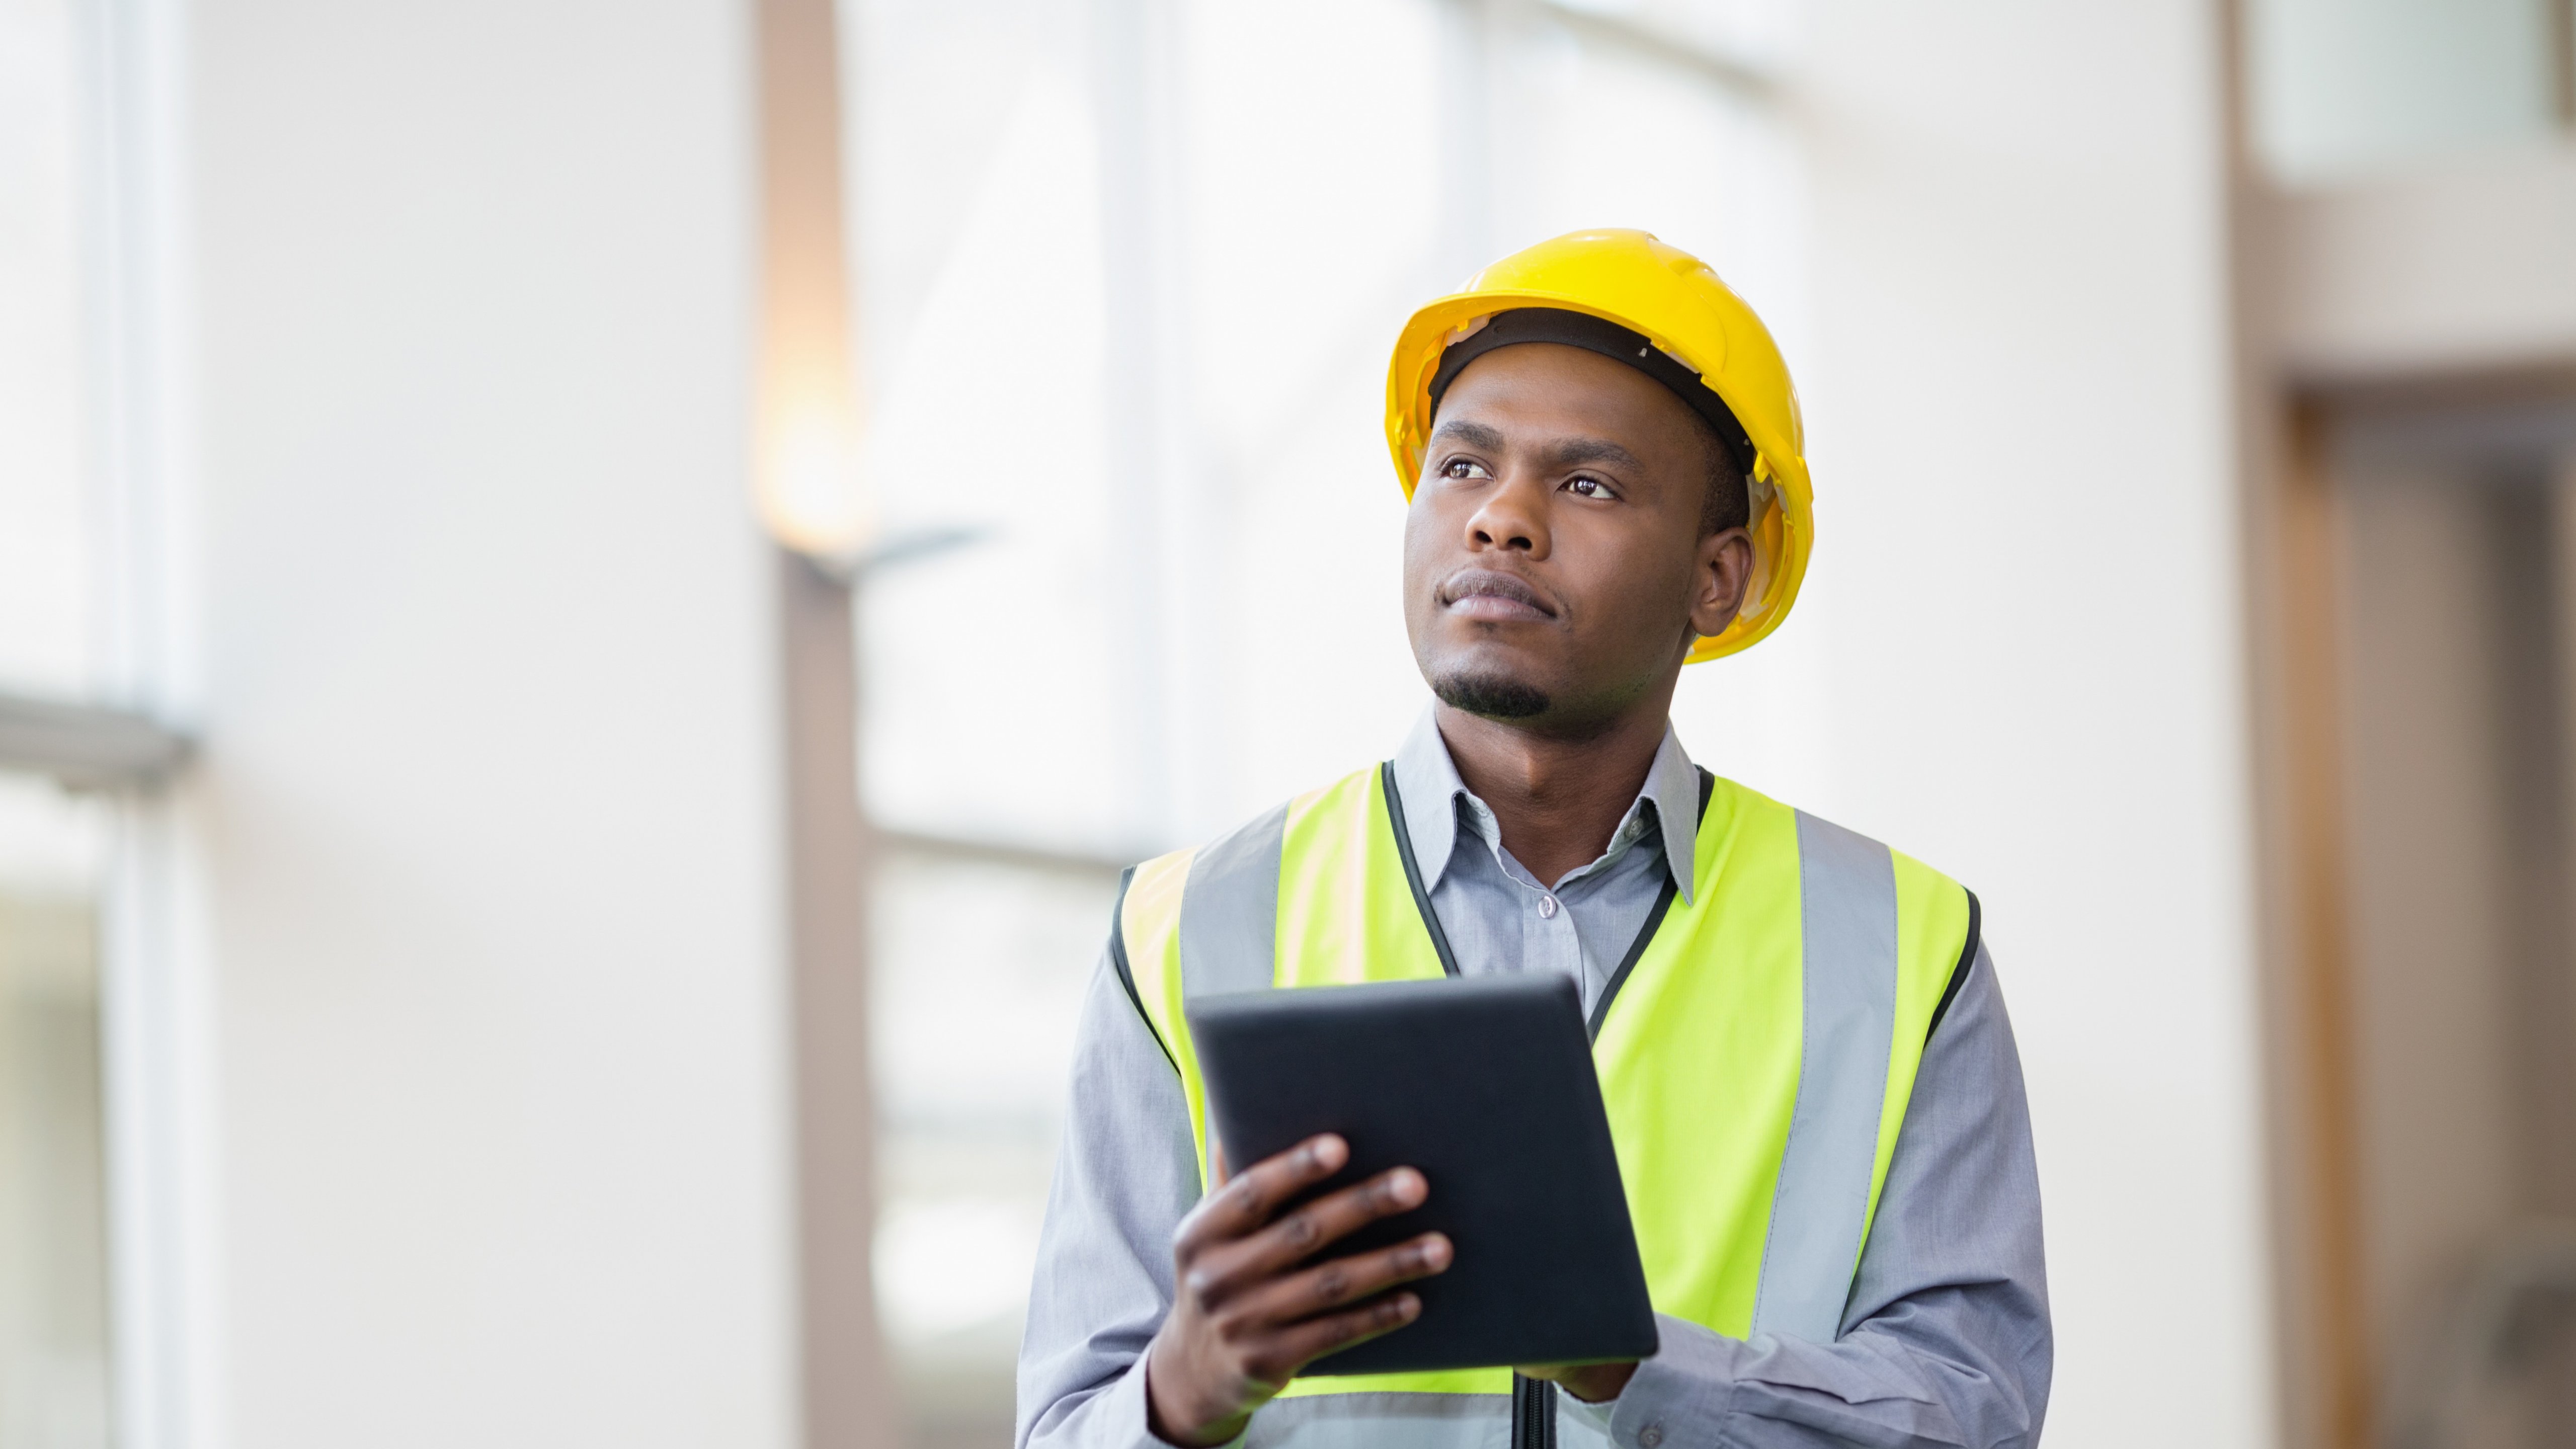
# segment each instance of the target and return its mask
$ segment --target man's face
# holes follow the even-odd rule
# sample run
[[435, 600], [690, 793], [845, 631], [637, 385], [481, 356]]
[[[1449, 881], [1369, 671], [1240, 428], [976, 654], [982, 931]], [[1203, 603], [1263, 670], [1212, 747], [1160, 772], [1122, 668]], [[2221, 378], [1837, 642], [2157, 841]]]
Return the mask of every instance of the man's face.
[[1406, 621], [1418, 664], [1438, 696], [1458, 709], [1551, 734], [1580, 737], [1605, 729], [1648, 693], [1668, 690], [1695, 636], [1721, 630], [1737, 609], [1751, 566], [1751, 546], [1739, 528], [1703, 537], [1699, 527], [1709, 484], [1709, 444], [1685, 405], [1655, 380], [1610, 359], [1570, 346], [1536, 343], [1499, 348], [1464, 368], [1442, 399], [1406, 524]]

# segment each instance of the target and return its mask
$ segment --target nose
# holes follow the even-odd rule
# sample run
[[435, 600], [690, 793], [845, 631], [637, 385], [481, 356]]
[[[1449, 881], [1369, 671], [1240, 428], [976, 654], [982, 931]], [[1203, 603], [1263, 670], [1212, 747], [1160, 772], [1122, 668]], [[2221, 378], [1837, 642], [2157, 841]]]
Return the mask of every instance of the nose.
[[1534, 561], [1547, 558], [1550, 546], [1542, 486], [1530, 479], [1507, 477], [1487, 492], [1466, 523], [1466, 543], [1470, 552], [1500, 551], [1521, 553]]

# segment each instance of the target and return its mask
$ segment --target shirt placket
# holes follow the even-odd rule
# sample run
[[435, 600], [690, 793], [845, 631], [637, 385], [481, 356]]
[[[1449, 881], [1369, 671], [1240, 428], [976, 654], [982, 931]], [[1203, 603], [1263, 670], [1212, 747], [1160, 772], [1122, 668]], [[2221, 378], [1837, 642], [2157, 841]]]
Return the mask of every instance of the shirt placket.
[[1640, 812], [1632, 809], [1605, 855], [1562, 880], [1556, 888], [1543, 886], [1500, 847], [1497, 828], [1488, 808], [1471, 796], [1462, 796], [1473, 816], [1476, 828], [1504, 878], [1521, 897], [1521, 969], [1539, 968], [1559, 973], [1576, 984], [1585, 1012], [1589, 1012], [1597, 985], [1587, 967], [1570, 897], [1583, 895], [1645, 830]]
[[1588, 984], [1583, 966], [1580, 940], [1575, 930], [1572, 912], [1561, 896], [1530, 881], [1515, 880], [1523, 895], [1523, 919], [1524, 961], [1561, 975], [1577, 984], [1578, 991], [1588, 995]]

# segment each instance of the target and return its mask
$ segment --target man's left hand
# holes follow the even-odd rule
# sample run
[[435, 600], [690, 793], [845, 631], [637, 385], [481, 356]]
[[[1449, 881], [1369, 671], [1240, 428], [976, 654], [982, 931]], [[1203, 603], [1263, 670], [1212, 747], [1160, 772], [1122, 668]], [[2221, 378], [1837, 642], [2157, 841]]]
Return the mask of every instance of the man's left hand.
[[1597, 1403], [1618, 1397], [1638, 1367], [1635, 1361], [1578, 1365], [1547, 1365], [1519, 1368], [1514, 1371], [1528, 1378], [1552, 1381], [1576, 1398], [1589, 1403]]

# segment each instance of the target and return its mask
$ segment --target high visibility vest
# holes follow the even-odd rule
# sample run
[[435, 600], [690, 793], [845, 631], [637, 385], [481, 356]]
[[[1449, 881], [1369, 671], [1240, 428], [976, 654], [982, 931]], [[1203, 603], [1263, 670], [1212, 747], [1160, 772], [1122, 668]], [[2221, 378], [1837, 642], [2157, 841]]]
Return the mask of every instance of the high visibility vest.
[[[1928, 1034], [1976, 943], [1976, 902], [1961, 886], [1909, 857], [1704, 771], [1689, 902], [1669, 882], [1590, 1013], [1594, 1060], [1654, 1309], [1738, 1339], [1766, 1332], [1830, 1343], [1836, 1336]], [[1122, 888], [1111, 961], [1181, 1078], [1205, 1190], [1209, 1142], [1204, 1085], [1184, 1015], [1184, 1000], [1206, 993], [1436, 977], [1458, 974], [1412, 853], [1391, 765], [1377, 766], [1295, 799], [1220, 840], [1135, 866]], [[1373, 1396], [1396, 1419], [1507, 1413], [1514, 1389], [1508, 1367], [1431, 1373], [1300, 1378], [1254, 1418], [1252, 1440], [1275, 1443], [1301, 1423], [1366, 1421]]]

